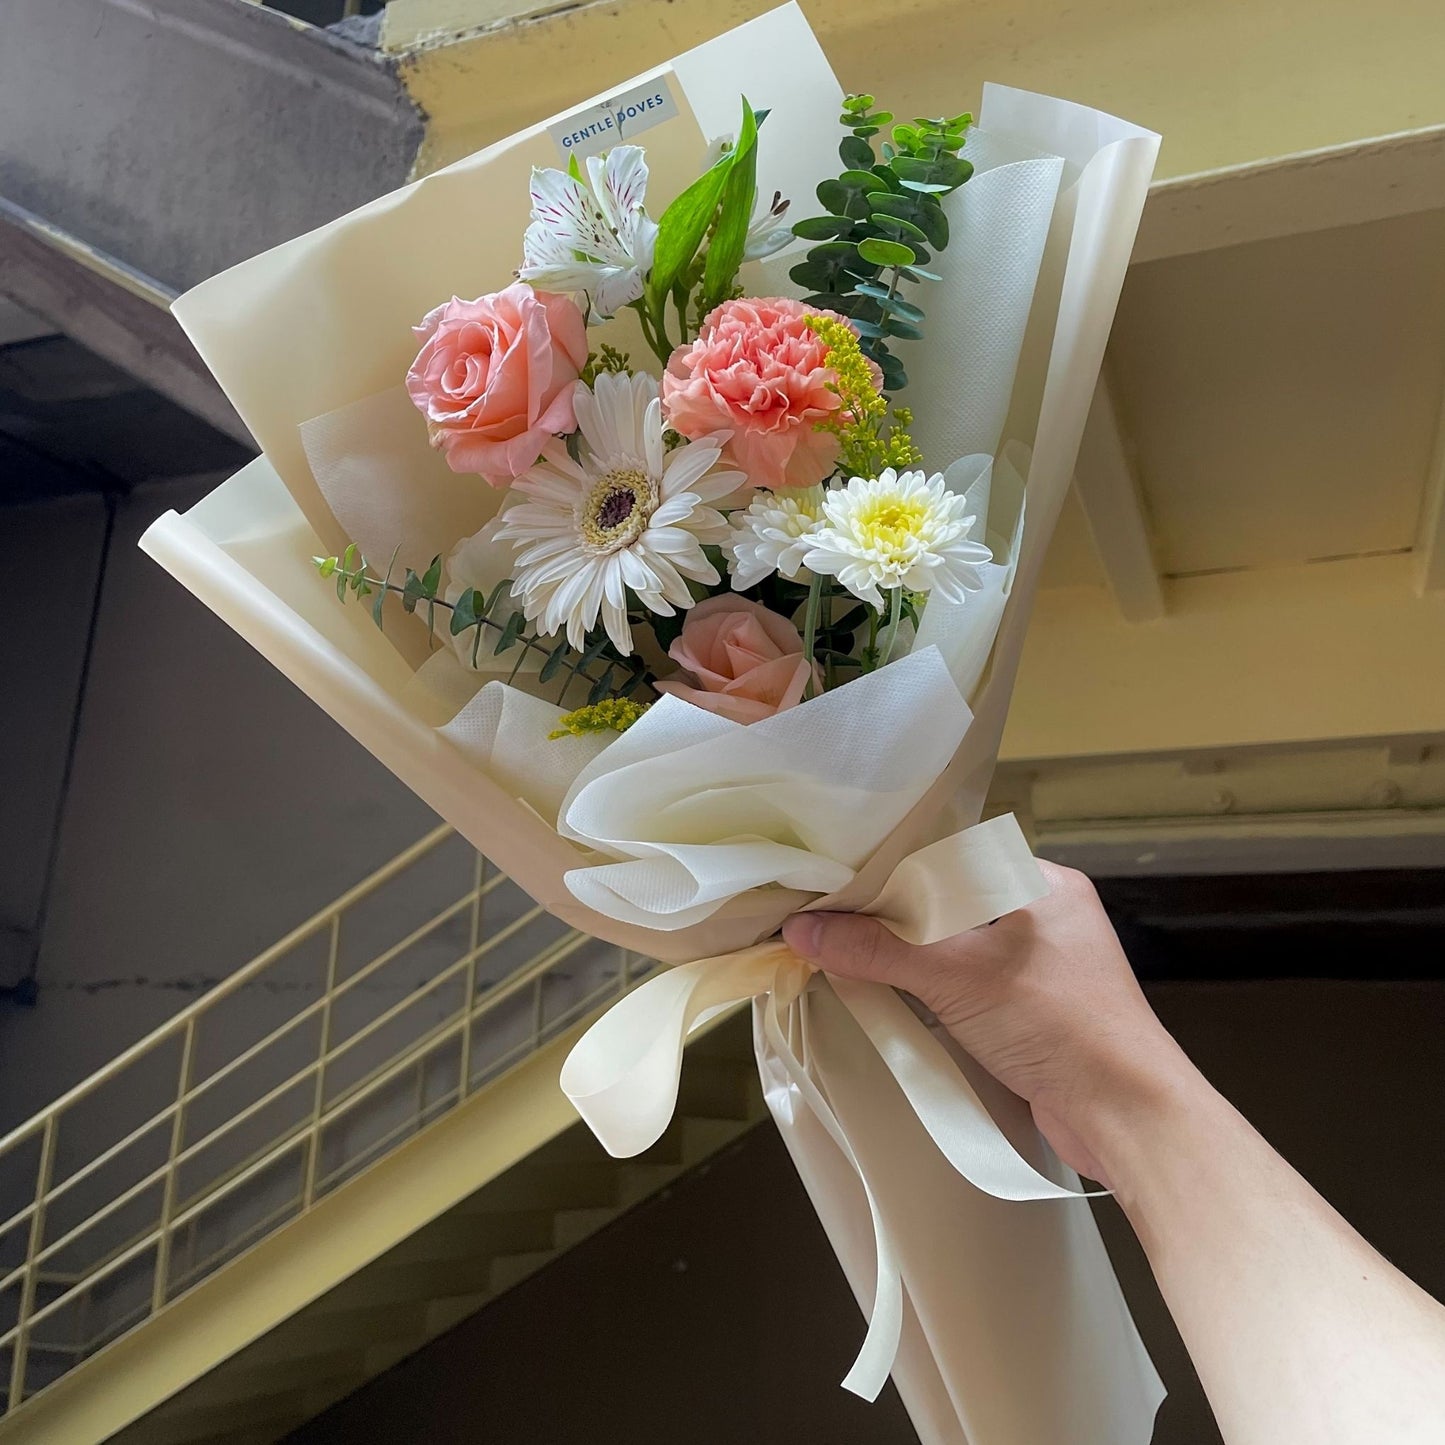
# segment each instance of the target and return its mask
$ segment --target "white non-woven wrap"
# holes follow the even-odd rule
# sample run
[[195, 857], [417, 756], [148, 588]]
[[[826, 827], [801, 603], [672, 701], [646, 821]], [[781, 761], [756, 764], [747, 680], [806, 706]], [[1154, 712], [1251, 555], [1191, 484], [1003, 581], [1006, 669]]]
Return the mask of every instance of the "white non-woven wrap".
[[[904, 355], [925, 459], [980, 500], [980, 525], [995, 553], [983, 590], [961, 606], [930, 604], [911, 656], [880, 672], [869, 724], [839, 722], [837, 775], [828, 778], [826, 739], [797, 767], [799, 746], [836, 707], [870, 697], [862, 682], [804, 705], [776, 728], [733, 729], [662, 705], [635, 738], [532, 740], [557, 708], [464, 671], [449, 646], [429, 652], [424, 629], [395, 609], [382, 635], [360, 605], [340, 606], [309, 560], [363, 537], [374, 562], [403, 540], [420, 568], [489, 521], [500, 494], [449, 472], [397, 391], [417, 344], [410, 327], [441, 299], [500, 288], [517, 264], [530, 166], [556, 163], [545, 121], [207, 282], [177, 302], [176, 314], [266, 453], [187, 514], [162, 517], [142, 540], [147, 550], [551, 912], [572, 925], [648, 957], [684, 964], [749, 951], [799, 908], [926, 907], [925, 935], [958, 918], [944, 860], [977, 882], [1009, 856], [977, 832], [1044, 550], [1068, 485], [1159, 138], [1090, 109], [990, 85], [966, 148], [978, 172], [948, 203], [954, 239], [926, 296], [927, 335]], [[1083, 1203], [993, 1194], [982, 1161], [1006, 1159], [923, 1026], [891, 995], [770, 975], [732, 980], [734, 997], [758, 997], [758, 1058], [769, 1106], [870, 1320], [869, 1347], [851, 1382], [872, 1389], [888, 1363], [924, 1445], [1140, 1445], [1159, 1396]], [[671, 73], [680, 113], [646, 133], [655, 210], [693, 177], [705, 149], [735, 128], [740, 92], [770, 113], [759, 150], [759, 187], [783, 191], [801, 214], [818, 179], [836, 167], [838, 85], [797, 6], [786, 5], [648, 74]], [[1015, 1101], [994, 1097], [965, 1061], [955, 1061], [1018, 1156], [1067, 1189]], [[627, 760], [654, 733], [658, 797], [627, 797], [645, 762]], [[846, 821], [828, 792], [858, 789]], [[748, 777], [749, 735], [767, 781]], [[968, 98], [940, 96], [938, 109], [956, 111]]]
[[[1129, 1318], [1078, 1181], [1016, 1115], [1001, 1128], [950, 1049], [888, 987], [854, 980], [828, 980], [775, 941], [665, 971], [613, 1007], [577, 1044], [562, 1069], [561, 1085], [609, 1152], [624, 1157], [646, 1150], [665, 1130], [675, 1106], [684, 1043], [690, 1032], [734, 1002], [753, 1001], [755, 1041], [766, 1096], [870, 1321], [862, 1349], [843, 1384], [866, 1398], [875, 1399], [903, 1350], [908, 1360], [898, 1382], [923, 1439], [975, 1445], [1022, 1445], [1045, 1440], [1144, 1445], [1163, 1392]], [[918, 943], [936, 942], [1030, 903], [1047, 891], [1014, 819], [1006, 815], [966, 830], [906, 858], [869, 911], [900, 935]], [[985, 1229], [968, 1228], [979, 1215], [993, 1215]], [[927, 1175], [926, 1198], [914, 1199]]]

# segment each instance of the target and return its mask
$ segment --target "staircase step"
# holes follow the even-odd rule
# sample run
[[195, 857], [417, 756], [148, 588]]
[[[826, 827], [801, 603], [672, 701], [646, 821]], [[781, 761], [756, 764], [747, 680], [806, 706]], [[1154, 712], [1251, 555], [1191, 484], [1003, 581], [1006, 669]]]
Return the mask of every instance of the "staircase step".
[[556, 1258], [558, 1252], [554, 1250], [539, 1250], [501, 1256], [491, 1261], [491, 1282], [494, 1292], [499, 1294], [516, 1285]]
[[[238, 1366], [247, 1370], [280, 1361], [321, 1357], [345, 1348], [366, 1348], [393, 1331], [404, 1332], [421, 1326], [426, 1311], [423, 1302], [377, 1304], [355, 1295], [358, 1276], [348, 1282], [250, 1348], [238, 1360]], [[349, 1299], [342, 1297], [343, 1291], [354, 1291]]]
[[628, 1208], [654, 1195], [675, 1181], [679, 1176], [679, 1170], [675, 1165], [633, 1161], [625, 1161], [618, 1164], [619, 1195], [622, 1206]]
[[552, 1241], [552, 1211], [533, 1208], [528, 1210], [453, 1217], [449, 1215], [437, 1220], [391, 1251], [378, 1262], [378, 1268], [389, 1268], [402, 1263], [473, 1259], [521, 1249], [547, 1247]]
[[756, 1065], [750, 1060], [739, 1061], [726, 1058], [688, 1057], [684, 1063], [679, 1092], [678, 1107], [681, 1112], [697, 1117], [744, 1119], [748, 1117], [754, 1096], [760, 1094]]
[[487, 1214], [532, 1209], [555, 1209], [602, 1206], [615, 1203], [617, 1198], [617, 1176], [614, 1162], [605, 1158], [600, 1161], [524, 1162], [455, 1207], [453, 1215]]
[[[274, 1440], [284, 1435], [308, 1418], [302, 1411], [307, 1392], [298, 1388], [262, 1398], [177, 1412], [143, 1425], [143, 1432], [137, 1435], [148, 1445], [220, 1445], [238, 1437]], [[357, 1375], [354, 1384], [340, 1386], [337, 1398], [362, 1384], [365, 1377]]]
[[478, 1292], [489, 1287], [491, 1266], [495, 1259], [510, 1257], [509, 1253], [485, 1254], [466, 1259], [404, 1263], [391, 1267], [377, 1264], [360, 1274], [344, 1288], [356, 1287], [356, 1298], [377, 1305], [418, 1305], [424, 1320], [426, 1304], [433, 1300]]
[[365, 1370], [364, 1378], [369, 1379], [381, 1374], [426, 1345], [430, 1337], [422, 1331], [415, 1336], [381, 1342], [366, 1351], [364, 1359]]
[[722, 1149], [742, 1136], [748, 1126], [746, 1121], [687, 1116], [681, 1119], [683, 1167], [690, 1168], [710, 1158]]
[[182, 1400], [163, 1407], [157, 1418], [170, 1419], [173, 1414], [184, 1414], [192, 1407], [219, 1407], [311, 1386], [318, 1380], [365, 1379], [363, 1371], [368, 1352], [366, 1348], [354, 1347], [329, 1353], [273, 1360], [264, 1364], [214, 1372], [200, 1381]]
[[430, 1302], [426, 1309], [425, 1326], [428, 1337], [433, 1338], [448, 1331], [493, 1301], [497, 1295], [490, 1289], [474, 1294]]
[[556, 1211], [553, 1220], [553, 1239], [557, 1250], [570, 1249], [615, 1220], [621, 1211], [617, 1206], [609, 1207], [568, 1209]]

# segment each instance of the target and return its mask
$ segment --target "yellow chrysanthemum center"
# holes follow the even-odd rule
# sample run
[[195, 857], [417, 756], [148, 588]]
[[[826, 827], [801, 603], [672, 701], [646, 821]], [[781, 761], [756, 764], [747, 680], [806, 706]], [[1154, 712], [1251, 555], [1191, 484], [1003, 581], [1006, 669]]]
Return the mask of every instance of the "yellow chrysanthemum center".
[[925, 494], [908, 497], [889, 495], [881, 496], [860, 507], [853, 520], [853, 530], [857, 542], [880, 557], [896, 560], [916, 550], [930, 521], [929, 497]]
[[583, 505], [580, 521], [580, 531], [589, 549], [598, 552], [610, 552], [632, 544], [645, 530], [658, 501], [655, 483], [640, 469], [617, 469], [607, 473], [594, 484]]

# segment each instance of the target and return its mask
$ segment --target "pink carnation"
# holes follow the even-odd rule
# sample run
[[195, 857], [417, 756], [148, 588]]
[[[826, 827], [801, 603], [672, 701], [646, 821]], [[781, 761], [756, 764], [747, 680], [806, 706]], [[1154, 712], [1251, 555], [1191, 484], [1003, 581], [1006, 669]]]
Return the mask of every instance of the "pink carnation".
[[453, 472], [479, 474], [494, 486], [505, 486], [530, 468], [553, 435], [574, 430], [573, 389], [588, 355], [585, 320], [574, 301], [519, 283], [469, 302], [455, 298], [432, 310], [415, 330], [426, 341], [406, 376], [408, 395], [427, 420], [432, 445], [443, 450]]
[[839, 452], [838, 438], [815, 428], [841, 405], [824, 341], [807, 326], [805, 317], [820, 314], [791, 299], [739, 299], [721, 304], [706, 317], [698, 340], [674, 353], [662, 379], [662, 400], [670, 425], [689, 439], [723, 433], [730, 435], [724, 459], [745, 473], [753, 486], [771, 488], [815, 485], [833, 469]]
[[748, 599], [725, 593], [701, 601], [688, 612], [680, 636], [672, 643], [668, 655], [685, 670], [676, 678], [657, 683], [659, 691], [670, 693], [741, 724], [753, 723], [799, 703], [802, 698], [811, 671], [798, 629], [785, 618]]

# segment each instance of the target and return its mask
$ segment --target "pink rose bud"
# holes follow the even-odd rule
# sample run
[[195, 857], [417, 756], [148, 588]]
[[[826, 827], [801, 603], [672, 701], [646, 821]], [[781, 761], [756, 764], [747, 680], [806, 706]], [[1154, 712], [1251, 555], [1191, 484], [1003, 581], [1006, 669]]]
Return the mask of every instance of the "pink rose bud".
[[426, 418], [432, 445], [443, 450], [453, 472], [479, 474], [494, 486], [503, 487], [530, 469], [552, 436], [574, 430], [573, 390], [588, 354], [585, 319], [572, 299], [537, 291], [520, 281], [499, 292], [467, 302], [456, 298], [432, 310], [415, 330], [426, 341], [407, 374], [406, 385], [412, 401]]
[[677, 678], [660, 681], [657, 688], [744, 725], [758, 721], [801, 702], [811, 671], [817, 673], [804, 657], [802, 637], [789, 620], [750, 600], [727, 594], [706, 599], [688, 611], [681, 635], [673, 642], [668, 654], [684, 670]]
[[752, 486], [772, 489], [816, 484], [832, 470], [839, 452], [838, 438], [816, 427], [842, 404], [823, 340], [805, 324], [808, 316], [822, 314], [787, 298], [733, 300], [720, 305], [705, 318], [701, 334], [691, 345], [675, 350], [662, 379], [663, 408], [672, 427], [690, 439], [727, 432], [726, 462], [744, 472]]

